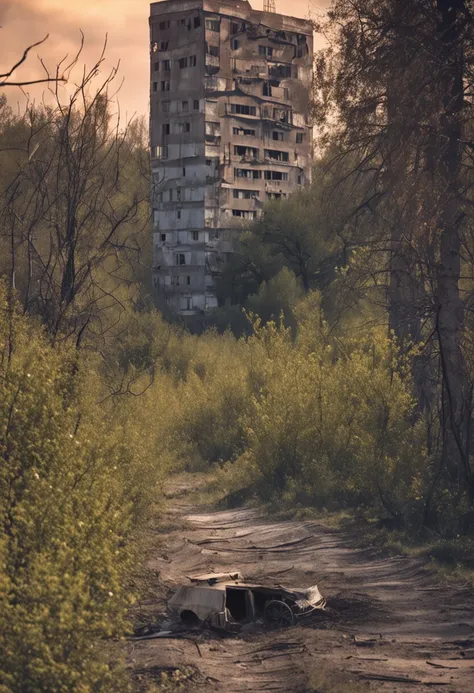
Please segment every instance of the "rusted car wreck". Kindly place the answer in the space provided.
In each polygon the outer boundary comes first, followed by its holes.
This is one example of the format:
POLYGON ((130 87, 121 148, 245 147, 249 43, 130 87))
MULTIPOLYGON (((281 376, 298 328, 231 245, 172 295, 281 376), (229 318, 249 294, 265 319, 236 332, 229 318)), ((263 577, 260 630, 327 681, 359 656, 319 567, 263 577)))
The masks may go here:
POLYGON ((257 584, 244 581, 241 574, 237 571, 230 573, 213 573, 188 578, 192 584, 179 587, 168 603, 171 619, 190 626, 201 625, 235 632, 248 623, 261 622, 270 627, 281 627, 293 625, 299 620, 308 616, 318 609, 324 608, 325 602, 316 585, 305 589, 257 584))

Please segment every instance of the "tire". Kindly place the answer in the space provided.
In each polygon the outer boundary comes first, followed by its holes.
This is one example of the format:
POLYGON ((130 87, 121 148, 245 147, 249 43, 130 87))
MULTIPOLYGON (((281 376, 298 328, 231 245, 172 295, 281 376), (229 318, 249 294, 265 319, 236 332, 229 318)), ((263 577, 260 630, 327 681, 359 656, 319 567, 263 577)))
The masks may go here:
POLYGON ((287 627, 295 624, 295 616, 290 606, 286 603, 280 600, 271 600, 265 604, 264 611, 264 619, 265 625, 273 627, 287 627))

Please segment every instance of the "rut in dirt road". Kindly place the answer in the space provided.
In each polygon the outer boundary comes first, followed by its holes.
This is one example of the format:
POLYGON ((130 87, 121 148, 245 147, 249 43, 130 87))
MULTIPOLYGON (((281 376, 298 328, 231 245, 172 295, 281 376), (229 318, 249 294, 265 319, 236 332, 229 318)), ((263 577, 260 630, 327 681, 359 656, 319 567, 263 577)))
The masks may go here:
MULTIPOLYGON (((421 561, 400 557, 380 557, 374 551, 354 547, 354 538, 316 522, 272 521, 259 511, 247 509, 199 513, 183 503, 174 503, 174 517, 186 517, 188 528, 169 532, 165 539, 165 557, 162 545, 148 565, 170 589, 187 582, 187 575, 239 569, 247 580, 259 582, 264 579, 288 587, 306 587, 316 583, 328 601, 328 611, 316 614, 311 623, 269 632, 252 625, 238 636, 226 636, 208 631, 198 631, 179 638, 145 640, 133 643, 128 662, 142 680, 152 679, 162 672, 185 667, 185 690, 217 690, 229 693, 275 691, 293 693, 313 691, 312 681, 323 664, 327 671, 344 672, 355 681, 367 682, 369 690, 410 692, 436 687, 459 693, 471 693, 474 689, 474 598, 470 587, 444 588, 424 569, 421 561)), ((147 605, 163 611, 165 605, 157 599, 147 605)), ((351 691, 349 681, 343 690, 351 691)))

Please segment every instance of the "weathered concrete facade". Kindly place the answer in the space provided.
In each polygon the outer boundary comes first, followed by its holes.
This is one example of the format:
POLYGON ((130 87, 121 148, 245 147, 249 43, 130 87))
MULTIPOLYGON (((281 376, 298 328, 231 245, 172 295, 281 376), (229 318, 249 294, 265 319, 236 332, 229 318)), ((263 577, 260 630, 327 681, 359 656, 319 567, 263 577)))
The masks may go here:
POLYGON ((311 23, 305 20, 253 10, 246 0, 166 0, 151 4, 150 28, 151 48, 150 130, 153 178, 153 281, 158 303, 184 315, 197 313, 217 306, 213 283, 232 250, 232 241, 245 221, 258 217, 266 199, 285 197, 309 181, 311 166, 312 132, 308 116, 309 90, 312 82, 313 42, 311 23))

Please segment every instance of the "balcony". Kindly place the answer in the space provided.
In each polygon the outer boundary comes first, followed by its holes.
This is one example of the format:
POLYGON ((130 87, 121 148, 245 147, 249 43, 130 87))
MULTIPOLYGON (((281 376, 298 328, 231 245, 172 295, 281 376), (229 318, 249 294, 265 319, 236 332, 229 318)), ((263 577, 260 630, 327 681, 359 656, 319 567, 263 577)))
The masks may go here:
POLYGON ((259 63, 254 63, 250 64, 250 60, 235 58, 230 60, 233 73, 253 79, 267 79, 268 73, 267 63, 263 61, 259 63))

